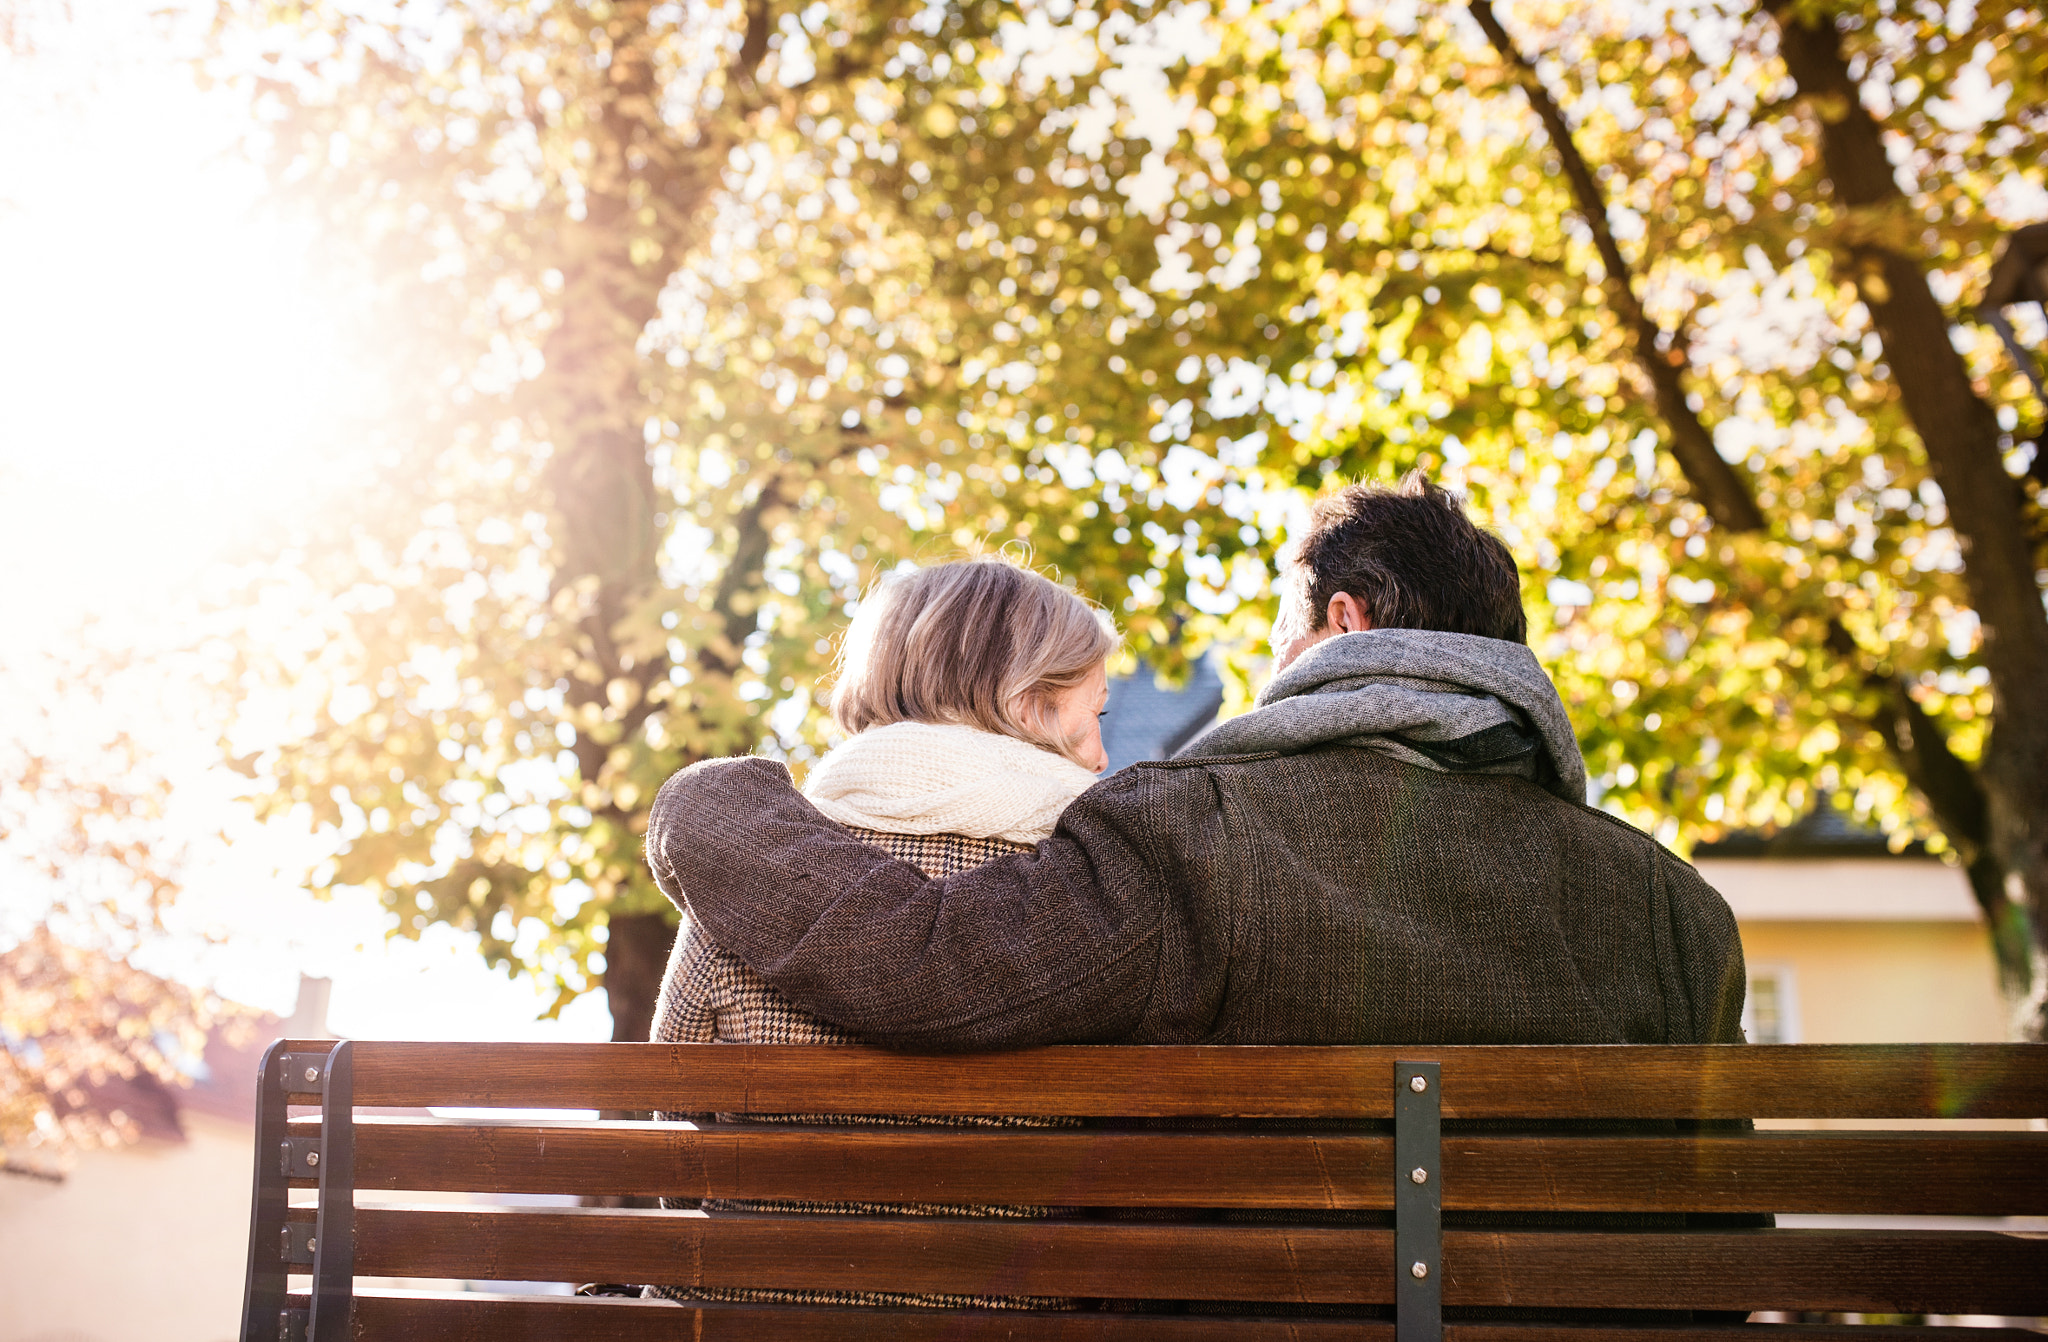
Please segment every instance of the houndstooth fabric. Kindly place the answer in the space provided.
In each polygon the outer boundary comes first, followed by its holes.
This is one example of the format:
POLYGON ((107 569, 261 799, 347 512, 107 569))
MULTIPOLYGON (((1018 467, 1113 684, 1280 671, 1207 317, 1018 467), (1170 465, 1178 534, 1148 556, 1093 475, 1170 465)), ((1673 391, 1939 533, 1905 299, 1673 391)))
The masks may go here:
MULTIPOLYGON (((716 946, 693 921, 678 939, 665 978, 651 1039, 656 1042, 772 1044, 853 1044, 862 1042, 852 1034, 797 1007, 743 962, 716 946)), ((691 1288, 653 1287, 656 1296, 683 1301, 992 1309, 1073 1309, 1075 1302, 1057 1298, 706 1287, 691 1288)), ((700 1206, 706 1212, 1044 1219, 1071 1210, 1051 1207, 968 1204, 885 1204, 846 1202, 664 1199, 664 1207, 700 1206)), ((800 1124, 822 1126, 1040 1128, 1081 1126, 1078 1118, 1050 1117, 805 1114, 763 1115, 663 1113, 666 1120, 800 1124)), ((954 835, 903 835, 856 828, 849 832, 937 878, 956 874, 1002 854, 1031 850, 1029 845, 954 835)))

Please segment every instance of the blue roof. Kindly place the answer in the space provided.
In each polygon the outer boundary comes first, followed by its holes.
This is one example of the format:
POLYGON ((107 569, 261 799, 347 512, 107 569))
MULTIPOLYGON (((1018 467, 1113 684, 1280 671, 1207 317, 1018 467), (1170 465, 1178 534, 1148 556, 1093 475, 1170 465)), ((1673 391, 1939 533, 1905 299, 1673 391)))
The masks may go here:
POLYGON ((1167 758, 1215 720, 1223 704, 1223 684, 1208 655, 1195 662, 1186 685, 1178 688, 1162 685, 1150 668, 1141 665, 1134 675, 1111 679, 1102 734, 1110 773, 1141 761, 1167 758))

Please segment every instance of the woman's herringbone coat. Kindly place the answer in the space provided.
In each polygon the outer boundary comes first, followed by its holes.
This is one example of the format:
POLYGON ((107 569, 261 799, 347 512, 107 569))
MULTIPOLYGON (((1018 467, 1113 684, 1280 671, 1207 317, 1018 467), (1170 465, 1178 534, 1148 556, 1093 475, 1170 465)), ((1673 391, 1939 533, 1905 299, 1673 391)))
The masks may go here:
MULTIPOLYGON (((677 940, 657 1007, 654 1043, 849 1044, 861 1042, 853 1035, 801 1009, 741 961, 719 948, 693 924, 677 940)), ((895 1293, 711 1288, 654 1288, 660 1298, 738 1303, 778 1303, 995 1309, 1018 1308, 1049 1309, 1072 1308, 1072 1302, 1046 1297, 916 1295, 895 1293)), ((664 1199, 664 1206, 695 1207, 710 1213, 880 1214, 1041 1220, 1063 1214, 1058 1207, 937 1204, 883 1205, 863 1203, 765 1202, 704 1199, 702 1203, 664 1199)), ((1029 851, 1027 845, 955 835, 903 835, 856 828, 849 832, 932 876, 950 876, 1001 854, 1029 851)), ((827 1126, 1074 1127, 1077 1119, 1033 1117, 934 1118, 929 1116, 800 1114, 769 1116, 671 1114, 662 1115, 666 1120, 775 1122, 827 1126)))

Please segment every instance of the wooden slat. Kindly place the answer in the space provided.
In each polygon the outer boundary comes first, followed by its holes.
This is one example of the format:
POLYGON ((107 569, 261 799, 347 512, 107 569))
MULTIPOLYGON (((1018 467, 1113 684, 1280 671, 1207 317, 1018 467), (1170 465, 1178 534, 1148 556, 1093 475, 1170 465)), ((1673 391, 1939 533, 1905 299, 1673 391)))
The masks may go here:
MULTIPOLYGON (((541 1123, 365 1118, 357 1125, 357 1184, 374 1189, 900 1202, 1022 1203, 1042 1205, 1383 1209, 1391 1207, 1391 1138, 1367 1134, 806 1129, 737 1125, 695 1130, 671 1123, 541 1123)), ((1722 1134, 1700 1136, 1452 1135, 1444 1140, 1444 1207, 1455 1210, 1795 1212, 1998 1216, 2048 1212, 2048 1135, 2009 1133, 1924 1134, 1855 1132, 1722 1134)))
POLYGON ((2028 1133, 1768 1132, 1677 1136, 1541 1135, 1502 1137, 1454 1134, 1443 1138, 1443 1207, 1455 1210, 1654 1211, 2000 1216, 2048 1212, 2048 1135, 2028 1133))
POLYGON ((921 1309, 858 1309, 791 1306, 686 1306, 626 1299, 503 1296, 471 1294, 418 1297, 366 1292, 358 1296, 354 1322, 355 1342, 763 1342, 876 1342, 1098 1342, 1393 1342, 1392 1324, 1334 1319, 1189 1318, 1078 1312, 1041 1314, 921 1309))
POLYGON ((1635 1235, 1570 1232, 1493 1232, 1445 1233, 1445 1300, 1447 1304, 1560 1308, 1633 1306, 1714 1310, 1782 1310, 1895 1314, 1964 1313, 2031 1315, 2048 1311, 2048 1241, 1998 1233, 1769 1230, 1635 1235))
MULTIPOLYGON (((693 1285, 1222 1300, 1383 1303, 1392 1295, 1391 1231, 1334 1228, 751 1216, 706 1218, 691 1212, 446 1207, 358 1209, 356 1269, 360 1274, 501 1280, 616 1280, 693 1285)), ((2048 1239, 1989 1233, 1767 1231, 1627 1233, 1445 1232, 1445 1303, 1454 1306, 1825 1310, 1894 1313, 2048 1314, 2048 1239)))
POLYGON ((2041 1334, 2026 1328, 1982 1328, 1948 1325, 1815 1324, 1693 1325, 1617 1327, 1609 1324, 1453 1324, 1445 1326, 1446 1342, 1588 1342, 1597 1337, 1602 1342, 1752 1342, 1904 1342, 2039 1342, 2041 1334))
POLYGON ((985 1221, 754 1216, 708 1218, 688 1212, 618 1212, 593 1209, 361 1208, 357 1211, 357 1270, 360 1274, 504 1280, 615 1280, 669 1284, 981 1294, 1358 1301, 1384 1302, 1392 1297, 1391 1232, 985 1221))
POLYGON ((1391 1066, 1397 1058, 1443 1062, 1444 1117, 2030 1118, 2048 1116, 2048 1045, 1348 1047, 1062 1047, 988 1055, 912 1055, 865 1048, 627 1044, 464 1044, 365 1042, 355 1044, 356 1104, 367 1106, 451 1105, 735 1112, 1309 1116, 1385 1117, 1390 1113, 1391 1066))
POLYGON ((1589 1342, 1596 1337, 1603 1342, 1754 1342, 1924 1342, 2039 1342, 2041 1334, 2025 1328, 1982 1328, 1948 1325, 1796 1324, 1653 1326, 1618 1327, 1608 1324, 1453 1324, 1445 1326, 1446 1342, 1589 1342))
MULTIPOLYGON (((1265 1342, 1391 1342, 1394 1327, 1387 1322, 1308 1318, 1216 1318, 1088 1313, 1033 1315, 999 1312, 744 1306, 682 1307, 638 1300, 518 1296, 478 1293, 406 1293, 367 1289, 357 1296, 353 1334, 357 1342, 757 1342, 865 1342, 881 1336, 906 1342, 1265 1342)), ((1761 1336, 1791 1342, 2026 1342, 2040 1335, 2021 1329, 1804 1325, 1777 1325, 1768 1329, 1699 1326, 1670 1328, 1450 1323, 1444 1331, 1447 1342, 1623 1342, 1729 1342, 1761 1336)))
POLYGON ((499 1125, 389 1119, 358 1121, 358 1186, 390 1190, 508 1192, 888 1202, 1017 1203, 1058 1206, 1390 1208, 1392 1140, 1384 1136, 1056 1131, 865 1130, 722 1125, 696 1131, 673 1124, 499 1125))

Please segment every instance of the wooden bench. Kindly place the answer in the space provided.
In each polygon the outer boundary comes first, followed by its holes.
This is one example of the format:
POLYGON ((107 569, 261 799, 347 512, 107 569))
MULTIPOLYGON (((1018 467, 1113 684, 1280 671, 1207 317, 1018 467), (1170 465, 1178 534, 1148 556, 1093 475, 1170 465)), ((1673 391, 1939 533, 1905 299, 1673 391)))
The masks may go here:
POLYGON ((263 1065, 243 1342, 358 1339, 1030 1339, 1423 1339, 1480 1342, 1764 1336, 2035 1336, 2016 1329, 1587 1322, 1591 1309, 1891 1315, 2048 1315, 2048 1236, 1942 1224, 1830 1229, 1460 1229, 1463 1213, 1755 1213, 1994 1218, 2048 1214, 2048 1134, 2038 1130, 1686 1131, 1692 1119, 2038 1119, 2048 1114, 2048 1045, 1692 1047, 1090 1047, 949 1058, 836 1047, 278 1042, 263 1065), (1337 1305, 1351 1318, 676 1304, 635 1299, 357 1288, 356 1277, 555 1283, 608 1282, 1220 1302, 1337 1305), (356 1110, 430 1106, 726 1113, 1019 1114, 1312 1120, 1298 1130, 940 1129, 376 1116, 356 1110), (398 1200, 400 1192, 969 1203, 1165 1209, 1163 1219, 988 1220, 751 1214, 398 1200), (1308 1224, 1245 1224, 1194 1209, 1265 1209, 1308 1224), (1329 1212, 1392 1212, 1392 1224, 1330 1224, 1329 1212), (1647 1120, 1624 1132, 1555 1120, 1647 1120), (1480 1321, 1505 1308, 1536 1313, 1518 1322, 1480 1321), (1360 1130, 1359 1119, 1392 1120, 1393 1132, 1360 1130))

